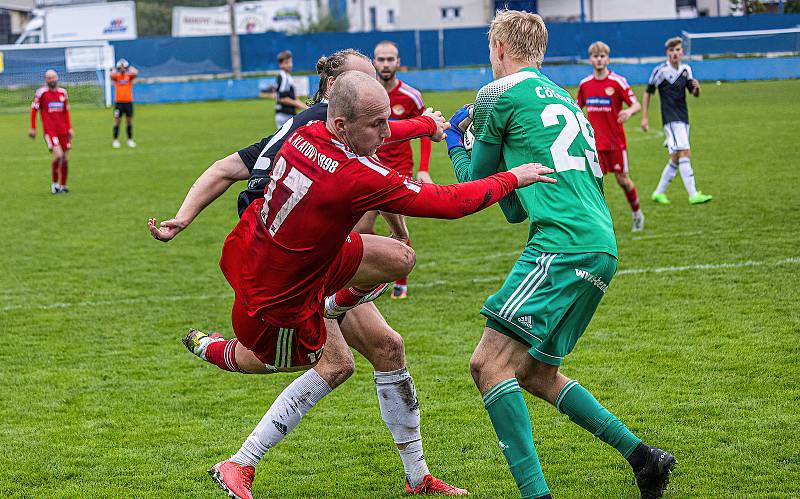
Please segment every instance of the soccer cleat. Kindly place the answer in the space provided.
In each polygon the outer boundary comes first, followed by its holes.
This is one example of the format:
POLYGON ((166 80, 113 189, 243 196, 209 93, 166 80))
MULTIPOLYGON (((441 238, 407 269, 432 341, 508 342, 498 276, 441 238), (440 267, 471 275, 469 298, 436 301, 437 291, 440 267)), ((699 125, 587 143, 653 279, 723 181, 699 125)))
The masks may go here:
POLYGON ((56 183, 52 183, 51 186, 51 194, 58 194, 62 192, 61 187, 60 185, 56 183))
POLYGON ((207 346, 211 343, 217 341, 225 341, 221 334, 213 332, 209 335, 195 329, 191 328, 188 334, 183 338, 182 342, 190 352, 204 360, 206 360, 205 353, 207 346))
POLYGON ((326 296, 324 308, 324 317, 330 319, 335 319, 343 314, 359 305, 376 300, 378 298, 389 289, 392 283, 384 283, 379 285, 371 291, 359 299, 355 305, 349 306, 340 306, 336 304, 335 298, 335 294, 327 297, 326 296))
POLYGON ((67 186, 66 185, 62 185, 61 187, 60 185, 60 192, 65 194, 70 192, 67 186))
POLYGON ((637 210, 639 211, 633 213, 633 217, 632 232, 638 232, 644 230, 644 224, 645 218, 641 210, 637 210))
POLYGON ((424 477, 422 484, 412 489, 407 479, 405 490, 406 494, 413 495, 431 495, 435 494, 449 496, 465 496, 470 495, 468 491, 464 489, 458 488, 447 483, 440 479, 433 477, 430 473, 424 477))
POLYGON ((651 199, 655 202, 661 204, 667 205, 671 203, 666 194, 662 193, 653 192, 651 196, 651 199))
POLYGON ((649 447, 646 461, 643 467, 635 474, 635 482, 640 489, 641 499, 656 499, 661 498, 669 482, 672 470, 677 463, 676 459, 669 453, 663 450, 653 447, 649 447))
POLYGON ((114 139, 112 143, 112 148, 117 149, 121 148, 120 147, 120 143, 119 140, 115 139, 114 139))
POLYGON ((136 146, 136 144, 134 140, 132 139, 128 139, 127 142, 127 146, 130 148, 135 148, 136 146))
POLYGON ((710 195, 703 194, 703 193, 699 191, 694 195, 689 197, 688 200, 689 204, 693 205, 705 203, 711 201, 713 197, 710 195))
POLYGON ((391 295, 391 299, 407 299, 407 285, 402 285, 394 284, 393 291, 391 295))
POLYGON ((213 466, 208 472, 212 479, 231 497, 235 499, 252 499, 252 483, 255 473, 255 469, 251 466, 244 466, 229 460, 226 460, 213 466))

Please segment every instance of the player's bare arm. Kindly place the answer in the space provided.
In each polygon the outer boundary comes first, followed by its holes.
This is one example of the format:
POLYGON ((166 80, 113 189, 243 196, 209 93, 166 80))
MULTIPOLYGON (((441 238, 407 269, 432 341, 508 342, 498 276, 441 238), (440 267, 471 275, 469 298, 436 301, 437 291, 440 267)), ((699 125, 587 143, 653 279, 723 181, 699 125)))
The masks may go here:
POLYGON ((245 180, 249 178, 249 171, 237 152, 217 161, 213 164, 194 182, 174 219, 162 221, 159 225, 154 217, 148 220, 148 226, 151 234, 154 238, 163 242, 168 242, 189 225, 199 213, 225 192, 231 185, 240 180, 245 180))
POLYGON ((381 212, 381 216, 385 219, 390 231, 390 237, 402 241, 407 241, 410 237, 404 217, 401 215, 385 212, 381 212))
POLYGON ((692 84, 692 88, 691 92, 694 97, 696 97, 696 98, 700 96, 700 84, 698 80, 694 79, 691 80, 692 84))
POLYGON ((617 121, 620 123, 625 123, 633 115, 640 111, 642 108, 641 104, 636 100, 631 106, 627 108, 620 111, 617 121))
POLYGON ((642 103, 642 111, 643 113, 641 122, 641 126, 642 130, 646 132, 649 131, 648 118, 648 112, 650 101, 651 93, 645 92, 643 96, 642 103))

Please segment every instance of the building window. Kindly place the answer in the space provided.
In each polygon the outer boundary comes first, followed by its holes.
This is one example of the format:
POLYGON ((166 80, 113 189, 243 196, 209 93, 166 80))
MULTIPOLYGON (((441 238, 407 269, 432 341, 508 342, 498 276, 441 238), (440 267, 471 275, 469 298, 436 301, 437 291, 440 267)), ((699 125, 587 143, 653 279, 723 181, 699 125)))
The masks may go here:
POLYGON ((394 25, 395 21, 395 11, 392 9, 388 9, 387 12, 387 16, 388 24, 394 25))
POLYGON ((461 7, 441 7, 441 17, 443 21, 457 21, 461 19, 461 7))

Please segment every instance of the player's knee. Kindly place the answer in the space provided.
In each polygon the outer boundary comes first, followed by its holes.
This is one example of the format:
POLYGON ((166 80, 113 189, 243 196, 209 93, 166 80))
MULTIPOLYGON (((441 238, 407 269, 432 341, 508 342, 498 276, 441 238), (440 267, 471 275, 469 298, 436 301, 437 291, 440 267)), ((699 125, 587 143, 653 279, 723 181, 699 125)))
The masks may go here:
POLYGON ((540 398, 546 399, 553 385, 556 381, 558 376, 558 367, 546 365, 538 362, 532 363, 528 363, 516 369, 515 375, 521 387, 530 393, 540 398))
POLYGON ((481 385, 481 380, 486 364, 485 356, 477 349, 473 354, 470 360, 470 372, 475 383, 479 386, 481 385))
POLYGON ((401 368, 404 364, 404 341, 401 335, 395 331, 391 331, 391 334, 386 335, 380 339, 377 354, 383 363, 393 365, 398 365, 397 369, 401 368))
POLYGON ((315 367, 315 370, 333 389, 342 384, 355 372, 355 367, 352 355, 346 356, 339 356, 335 359, 331 359, 327 362, 320 361, 315 367))

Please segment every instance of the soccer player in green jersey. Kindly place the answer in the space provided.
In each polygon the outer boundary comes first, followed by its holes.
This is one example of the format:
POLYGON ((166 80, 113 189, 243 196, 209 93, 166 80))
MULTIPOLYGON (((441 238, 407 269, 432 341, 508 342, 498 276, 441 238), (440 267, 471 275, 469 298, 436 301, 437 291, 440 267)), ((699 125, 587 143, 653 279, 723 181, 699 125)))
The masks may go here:
POLYGON ((470 157, 463 145, 462 127, 468 122, 469 110, 467 105, 454 115, 448 135, 448 151, 459 181, 468 181, 528 162, 538 162, 555 170, 556 184, 536 184, 513 192, 500 203, 508 222, 530 221, 529 241, 501 289, 487 299, 480 312, 488 319, 483 335, 472 357, 470 367, 511 472, 523 498, 551 497, 534 446, 530 416, 520 388, 550 403, 580 426, 618 450, 631 463, 642 498, 661 497, 676 461, 669 453, 646 445, 584 387, 560 373, 559 366, 585 330, 617 268, 617 248, 611 218, 603 193, 602 173, 598 160, 592 127, 570 95, 539 71, 547 43, 547 29, 539 15, 507 10, 498 12, 489 30, 490 59, 495 80, 479 90, 473 110, 474 143, 470 157))

